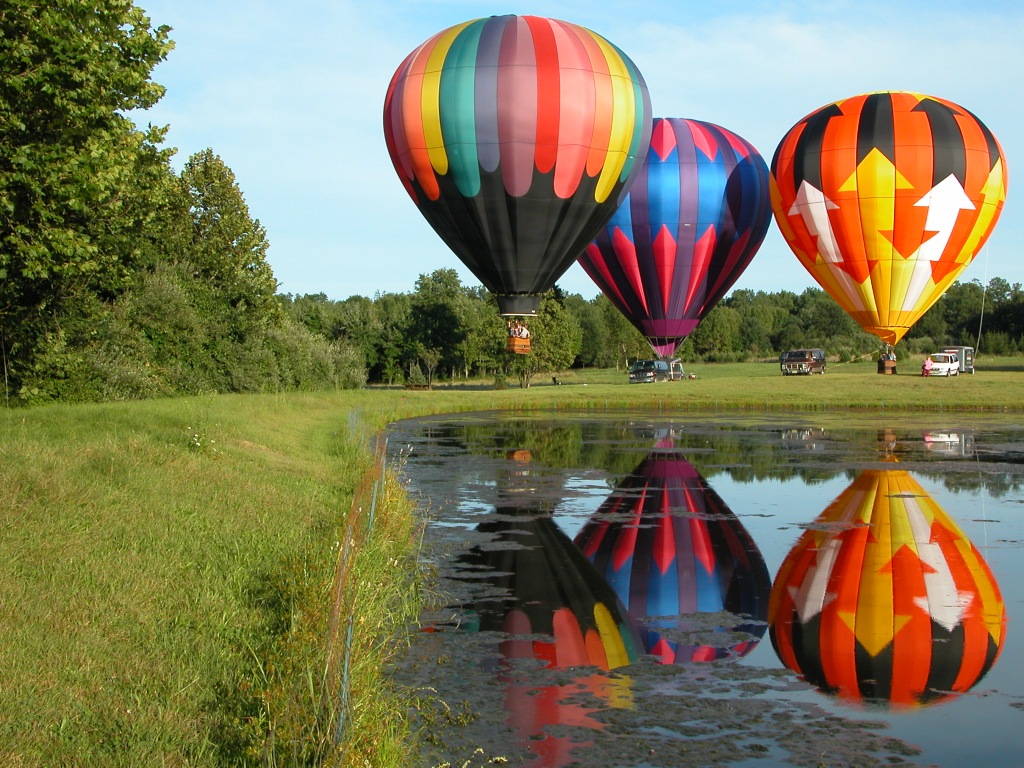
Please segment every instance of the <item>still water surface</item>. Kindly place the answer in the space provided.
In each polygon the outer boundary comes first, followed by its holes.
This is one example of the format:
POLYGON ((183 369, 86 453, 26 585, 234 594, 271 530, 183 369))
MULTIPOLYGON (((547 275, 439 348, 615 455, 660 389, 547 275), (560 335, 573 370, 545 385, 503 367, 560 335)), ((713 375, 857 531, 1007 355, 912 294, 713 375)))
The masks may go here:
POLYGON ((394 675, 409 691, 427 742, 422 765, 665 766, 732 765, 1015 765, 1024 757, 1024 584, 1024 420, 943 414, 926 417, 783 415, 761 417, 573 414, 552 416, 458 415, 400 422, 389 430, 389 455, 428 517, 424 557, 437 591, 408 657, 394 675))

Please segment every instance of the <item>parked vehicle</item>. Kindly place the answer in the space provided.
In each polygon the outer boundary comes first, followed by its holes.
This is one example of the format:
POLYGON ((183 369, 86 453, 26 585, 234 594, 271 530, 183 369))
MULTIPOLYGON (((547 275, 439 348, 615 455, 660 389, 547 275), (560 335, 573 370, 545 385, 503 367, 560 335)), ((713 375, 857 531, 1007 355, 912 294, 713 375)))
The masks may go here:
POLYGON ((944 352, 957 354, 959 362, 959 371, 962 373, 974 374, 974 348, 967 346, 948 346, 943 349, 944 352))
POLYGON ((825 374, 826 368, 826 361, 825 352, 821 349, 802 349, 786 351, 780 357, 780 368, 783 375, 809 375, 813 373, 825 374))
POLYGON ((932 353, 924 362, 922 366, 922 376, 954 376, 959 374, 960 370, 960 363, 956 353, 946 352, 932 353))
POLYGON ((629 383, 652 383, 660 381, 677 381, 685 379, 685 373, 680 359, 662 360, 636 360, 629 369, 629 383))

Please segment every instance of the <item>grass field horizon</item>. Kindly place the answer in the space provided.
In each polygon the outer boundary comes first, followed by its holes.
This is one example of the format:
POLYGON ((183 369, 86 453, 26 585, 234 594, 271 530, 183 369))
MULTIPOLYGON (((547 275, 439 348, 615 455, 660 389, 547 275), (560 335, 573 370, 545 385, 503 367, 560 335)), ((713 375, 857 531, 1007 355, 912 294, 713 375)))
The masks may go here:
POLYGON ((665 413, 801 411, 1024 413, 1024 358, 979 359, 975 376, 921 378, 915 361, 897 376, 879 376, 872 363, 830 364, 825 376, 782 377, 776 363, 687 364, 695 380, 630 386, 623 371, 586 370, 536 376, 529 388, 493 389, 489 381, 444 382, 425 392, 379 387, 340 392, 210 396, 134 402, 4 409, 0 416, 0 491, 6 501, 0 524, 0 735, 0 764, 17 766, 224 765, 407 765, 410 736, 404 728, 403 701, 389 698, 381 670, 417 611, 417 514, 374 452, 374 439, 392 420, 467 411, 636 410, 665 413), (348 708, 338 710, 339 676, 348 676, 344 689, 348 708), (339 662, 339 637, 357 664, 339 662))

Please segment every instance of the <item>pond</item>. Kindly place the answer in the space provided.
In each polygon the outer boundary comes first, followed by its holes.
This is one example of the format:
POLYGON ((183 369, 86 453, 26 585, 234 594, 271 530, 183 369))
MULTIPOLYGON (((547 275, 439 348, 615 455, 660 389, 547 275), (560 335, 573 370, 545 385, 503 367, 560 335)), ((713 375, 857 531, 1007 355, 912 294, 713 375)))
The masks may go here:
POLYGON ((566 414, 514 416, 486 413, 404 421, 388 430, 388 453, 426 517, 423 559, 433 593, 410 651, 393 675, 408 694, 424 744, 421 766, 521 764, 541 766, 1014 765, 1024 749, 1024 641, 1019 625, 1024 605, 1024 419, 953 414, 766 415, 566 414))

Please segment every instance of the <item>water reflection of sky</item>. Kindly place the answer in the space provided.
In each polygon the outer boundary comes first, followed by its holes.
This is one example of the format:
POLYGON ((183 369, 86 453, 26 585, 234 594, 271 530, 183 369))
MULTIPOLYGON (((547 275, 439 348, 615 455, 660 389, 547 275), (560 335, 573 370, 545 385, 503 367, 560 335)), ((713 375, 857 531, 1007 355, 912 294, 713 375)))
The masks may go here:
MULTIPOLYGON (((792 700, 820 706, 844 718, 889 722, 888 735, 922 747, 919 762, 943 765, 1011 763, 1019 754, 1017 727, 1024 704, 1024 657, 1018 617, 1024 597, 1018 574, 1024 564, 1024 496, 1015 473, 1021 434, 1013 425, 980 423, 934 430, 889 419, 885 430, 876 430, 864 416, 855 424, 806 427, 797 415, 738 431, 724 419, 696 430, 692 421, 673 422, 680 454, 693 461, 708 484, 754 540, 772 579, 807 526, 847 490, 865 468, 905 468, 927 497, 949 516, 979 551, 1001 589, 1010 620, 1002 654, 989 674, 967 693, 940 704, 906 711, 853 708, 817 691, 797 686, 783 694, 792 700)), ((430 499, 436 523, 454 529, 472 530, 476 520, 491 513, 498 497, 512 489, 514 498, 549 509, 567 539, 576 539, 630 470, 644 459, 645 450, 665 435, 659 423, 653 431, 632 427, 615 432, 585 432, 581 442, 606 441, 622 452, 611 471, 600 466, 546 466, 544 457, 587 454, 586 446, 554 449, 542 442, 518 479, 501 480, 508 470, 507 443, 527 443, 531 425, 520 425, 497 439, 479 421, 448 434, 435 419, 424 433, 419 425, 400 425, 393 433, 391 445, 409 440, 415 447, 404 472, 412 489, 430 499), (446 462, 431 454, 432 445, 443 445, 446 462)), ((767 636, 737 662, 752 669, 779 670, 782 666, 767 636)), ((777 759, 775 745, 765 755, 777 759)), ((539 430, 549 427, 540 421, 532 426, 539 430)))

